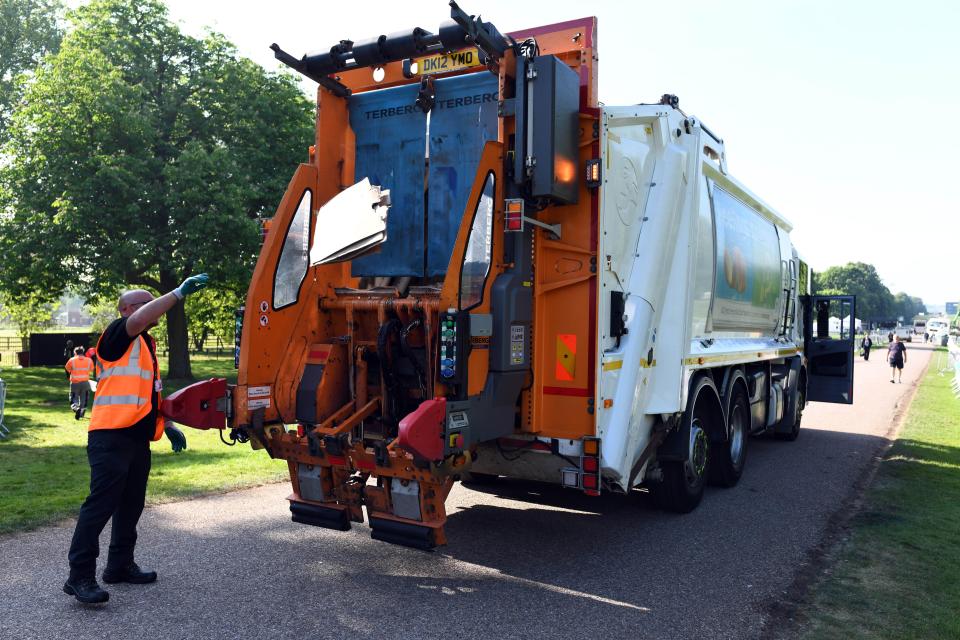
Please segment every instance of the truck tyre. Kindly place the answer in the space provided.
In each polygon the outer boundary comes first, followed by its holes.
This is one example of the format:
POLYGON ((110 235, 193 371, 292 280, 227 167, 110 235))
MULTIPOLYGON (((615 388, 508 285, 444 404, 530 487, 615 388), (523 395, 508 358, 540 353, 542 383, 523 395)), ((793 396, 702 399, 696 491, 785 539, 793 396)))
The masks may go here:
POLYGON ((651 487, 651 492, 658 506, 662 509, 678 513, 688 513, 698 506, 702 498, 710 463, 710 422, 713 417, 711 410, 711 403, 705 400, 701 391, 708 385, 704 377, 692 390, 690 397, 694 408, 685 412, 683 418, 689 430, 688 452, 685 460, 669 460, 661 461, 662 480, 651 487))
POLYGON ((733 390, 727 414, 728 432, 728 437, 726 442, 715 444, 710 465, 710 479, 712 484, 725 487, 732 487, 737 484, 742 474, 745 464, 747 443, 749 438, 751 414, 746 395, 741 385, 737 384, 733 390))
MULTIPOLYGON (((799 435, 801 425, 803 409, 805 404, 806 392, 806 379, 801 377, 800 381, 797 388, 793 414, 789 429, 782 431, 774 431, 774 438, 785 441, 795 441, 799 435)), ((785 420, 791 420, 791 418, 785 418, 785 420)))

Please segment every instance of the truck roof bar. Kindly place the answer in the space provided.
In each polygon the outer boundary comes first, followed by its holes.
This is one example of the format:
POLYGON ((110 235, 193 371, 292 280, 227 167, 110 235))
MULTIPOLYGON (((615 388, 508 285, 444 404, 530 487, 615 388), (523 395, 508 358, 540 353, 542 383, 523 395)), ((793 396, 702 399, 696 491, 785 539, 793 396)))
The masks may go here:
POLYGON ((484 62, 498 61, 511 45, 492 23, 484 22, 478 17, 469 15, 462 10, 454 0, 450 0, 451 19, 441 24, 438 34, 434 34, 419 27, 360 41, 342 40, 328 50, 305 54, 299 59, 284 51, 275 42, 271 46, 276 59, 305 76, 312 79, 340 97, 350 95, 350 90, 329 75, 335 73, 363 67, 376 66, 433 53, 444 53, 457 50, 472 45, 478 49, 484 62))

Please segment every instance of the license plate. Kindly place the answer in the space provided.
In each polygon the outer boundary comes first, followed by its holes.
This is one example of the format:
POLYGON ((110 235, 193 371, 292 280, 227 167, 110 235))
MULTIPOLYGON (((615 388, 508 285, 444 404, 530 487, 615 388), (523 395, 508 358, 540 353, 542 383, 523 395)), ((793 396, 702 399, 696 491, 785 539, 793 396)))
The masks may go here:
POLYGON ((477 50, 468 50, 447 54, 442 54, 420 58, 416 60, 417 66, 417 73, 420 75, 428 75, 456 71, 482 65, 477 50))

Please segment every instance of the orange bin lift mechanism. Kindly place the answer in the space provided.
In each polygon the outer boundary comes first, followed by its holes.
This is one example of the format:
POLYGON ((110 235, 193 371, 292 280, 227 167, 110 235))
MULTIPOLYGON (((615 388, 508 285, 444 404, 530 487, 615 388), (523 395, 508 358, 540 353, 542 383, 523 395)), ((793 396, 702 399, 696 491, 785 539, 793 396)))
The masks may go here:
MULTIPOLYGON (((293 303, 277 304, 275 285, 279 261, 305 191, 312 194, 307 234, 311 243, 318 208, 357 181, 355 140, 346 98, 323 86, 318 88, 316 137, 309 164, 299 165, 269 226, 247 296, 232 425, 273 457, 287 460, 294 492, 290 499, 295 520, 339 528, 363 521, 363 506, 379 539, 427 547, 444 544, 445 500, 456 477, 469 468, 475 454, 454 448, 483 424, 468 424, 441 443, 442 458, 432 460, 400 447, 396 427, 423 402, 444 399, 450 415, 459 402, 488 393, 487 375, 493 375, 490 339, 482 333, 497 278, 513 269, 504 235, 503 204, 510 179, 504 166, 514 158, 505 148, 515 134, 516 120, 510 111, 499 117, 496 142, 486 142, 464 212, 456 212, 460 225, 443 281, 405 283, 352 277, 350 262, 306 267, 293 303), (464 258, 490 175, 493 188, 490 266, 477 307, 462 311, 460 295, 464 258), (439 375, 440 315, 452 309, 475 331, 459 352, 466 385, 439 375), (271 403, 248 406, 248 388, 270 388, 271 403)), ((509 430, 548 437, 578 439, 596 434, 593 408, 597 301, 597 197, 580 178, 577 204, 549 204, 536 213, 538 221, 562 227, 562 240, 537 227, 528 232, 533 268, 522 285, 533 297, 528 351, 525 377, 509 430)), ((581 174, 588 159, 599 157, 594 17, 512 33, 517 42, 535 37, 542 56, 555 55, 579 77, 578 162, 557 167, 559 171, 581 174)), ((375 81, 369 67, 337 72, 336 81, 355 94, 421 81, 405 74, 402 60, 382 63, 383 80, 375 81)), ((489 66, 498 74, 500 101, 513 96, 517 59, 510 48, 489 66)), ((489 73, 481 66, 432 76, 437 80, 466 73, 489 73)), ((424 448, 433 456, 438 449, 435 442, 424 448)))

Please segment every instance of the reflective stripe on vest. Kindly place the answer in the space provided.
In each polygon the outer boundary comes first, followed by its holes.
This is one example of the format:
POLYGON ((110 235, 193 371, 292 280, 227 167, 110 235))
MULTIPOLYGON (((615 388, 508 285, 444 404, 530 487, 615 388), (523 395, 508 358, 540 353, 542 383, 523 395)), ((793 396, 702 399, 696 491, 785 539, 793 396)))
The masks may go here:
MULTIPOLYGON (((137 335, 121 358, 112 362, 105 361, 100 357, 100 372, 90 423, 90 430, 105 429, 116 429, 130 427, 148 415, 151 409, 151 399, 154 388, 154 364, 152 355, 144 337, 137 335)), ((163 420, 158 408, 156 425, 153 439, 158 441, 163 431, 163 420)), ((101 353, 100 345, 98 341, 97 354, 101 353)))
POLYGON ((70 373, 70 381, 73 383, 89 381, 90 372, 92 369, 92 361, 81 356, 75 356, 69 360, 65 368, 70 373))

